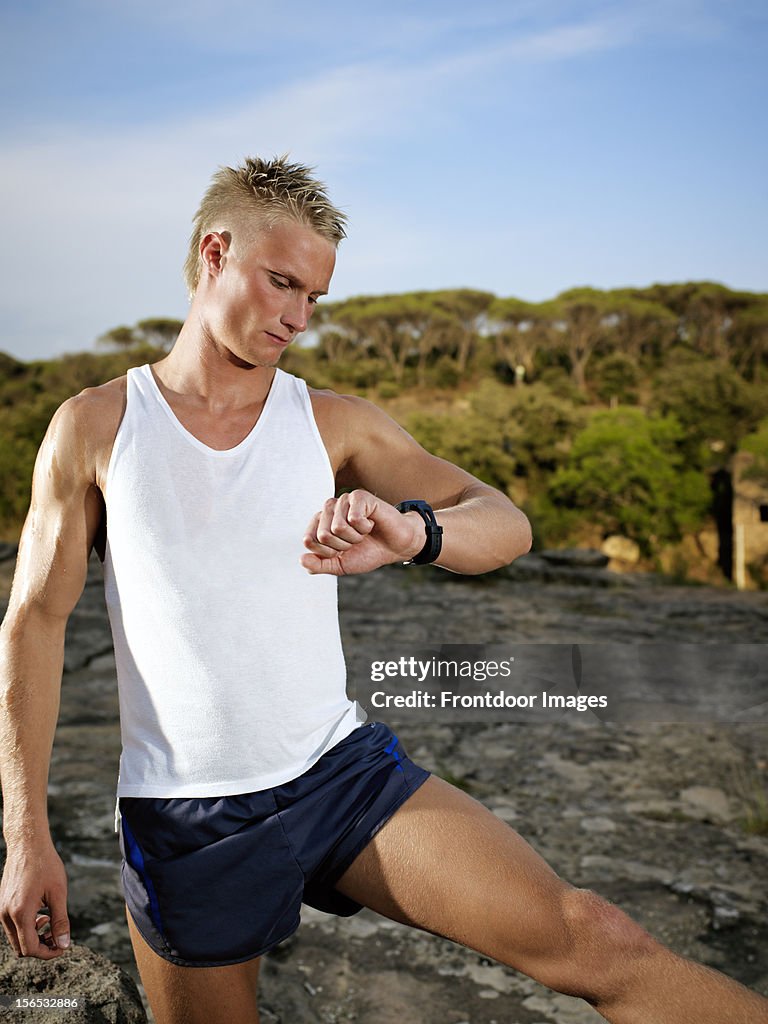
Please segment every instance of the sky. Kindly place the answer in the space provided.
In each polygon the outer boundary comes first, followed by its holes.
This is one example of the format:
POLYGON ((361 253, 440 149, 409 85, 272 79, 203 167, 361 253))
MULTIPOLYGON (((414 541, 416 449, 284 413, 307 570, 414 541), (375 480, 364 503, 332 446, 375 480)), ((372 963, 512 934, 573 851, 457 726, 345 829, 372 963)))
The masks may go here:
POLYGON ((187 301, 181 276, 192 216, 213 171, 248 156, 285 153, 313 166, 349 219, 329 298, 467 286, 539 302, 573 286, 645 286, 655 281, 716 280, 736 289, 768 291, 768 59, 768 5, 762 0, 393 0, 385 4, 208 0, 5 0, 0 17, 3 44, 0 151, 4 244, 0 249, 0 349, 25 360, 92 348, 100 333, 154 315, 185 318, 187 301))

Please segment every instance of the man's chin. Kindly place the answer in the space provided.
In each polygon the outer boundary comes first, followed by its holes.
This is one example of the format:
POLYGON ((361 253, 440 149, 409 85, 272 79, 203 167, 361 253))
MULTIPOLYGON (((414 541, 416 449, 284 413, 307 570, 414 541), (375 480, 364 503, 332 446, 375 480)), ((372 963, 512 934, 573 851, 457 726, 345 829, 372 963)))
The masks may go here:
POLYGON ((241 369, 248 370, 259 368, 274 367, 278 362, 282 354, 282 350, 270 355, 247 359, 230 351, 228 354, 228 361, 233 365, 241 369))

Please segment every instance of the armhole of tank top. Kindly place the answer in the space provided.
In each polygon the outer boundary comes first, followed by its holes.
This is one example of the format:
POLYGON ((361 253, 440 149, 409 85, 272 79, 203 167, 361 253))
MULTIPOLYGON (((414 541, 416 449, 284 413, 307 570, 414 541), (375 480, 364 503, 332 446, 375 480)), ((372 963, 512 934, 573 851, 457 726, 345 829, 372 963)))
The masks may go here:
POLYGON ((334 472, 330 457, 317 424, 308 387, 306 383, 303 379, 296 377, 305 411, 311 430, 322 453, 328 470, 328 474, 331 482, 331 493, 335 494, 336 485, 334 472))
MULTIPOLYGON (((111 479, 113 475, 117 452, 127 417, 129 405, 132 373, 137 372, 139 368, 130 368, 126 374, 126 386, 125 401, 121 417, 115 435, 112 446, 108 463, 105 481, 105 491, 102 496, 106 507, 107 505, 111 479)), ((107 534, 107 545, 109 539, 107 534)))

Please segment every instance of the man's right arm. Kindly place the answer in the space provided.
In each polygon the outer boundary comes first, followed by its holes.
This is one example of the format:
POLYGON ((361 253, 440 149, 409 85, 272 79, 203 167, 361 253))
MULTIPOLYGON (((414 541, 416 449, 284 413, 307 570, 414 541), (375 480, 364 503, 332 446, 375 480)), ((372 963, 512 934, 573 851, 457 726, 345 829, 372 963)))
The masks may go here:
POLYGON ((66 622, 84 587, 90 551, 104 508, 96 479, 92 401, 84 395, 69 400, 56 412, 38 454, 34 472, 31 505, 22 535, 8 610, 0 630, 0 778, 3 794, 3 828, 7 852, 0 892, 0 920, 17 954, 48 959, 59 955, 69 943, 65 870, 51 840, 47 812, 47 783, 54 733, 58 717, 66 622), (45 905, 50 909, 51 929, 56 941, 52 949, 43 942, 35 930, 36 912, 45 905))

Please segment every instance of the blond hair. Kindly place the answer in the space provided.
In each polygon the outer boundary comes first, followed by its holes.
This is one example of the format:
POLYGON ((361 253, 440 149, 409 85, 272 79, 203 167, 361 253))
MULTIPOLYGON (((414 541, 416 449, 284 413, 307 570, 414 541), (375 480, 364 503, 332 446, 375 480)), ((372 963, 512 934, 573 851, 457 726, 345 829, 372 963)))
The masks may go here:
POLYGON ((287 154, 269 161, 249 156, 238 168, 222 167, 215 173, 194 217, 188 253, 184 265, 184 277, 191 298, 195 292, 201 275, 200 242, 211 230, 230 232, 235 245, 240 241, 247 244, 251 236, 254 224, 269 226, 280 218, 289 217, 307 226, 336 245, 345 237, 345 215, 333 206, 328 197, 324 183, 312 177, 312 168, 288 162, 287 154))

